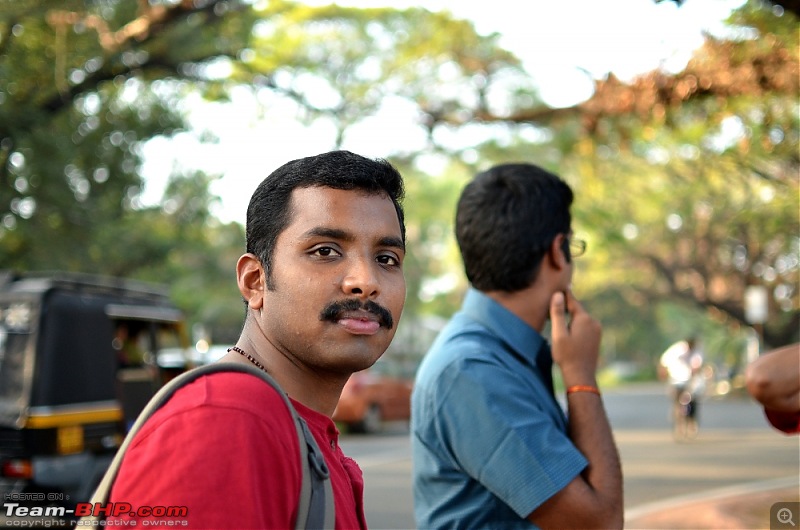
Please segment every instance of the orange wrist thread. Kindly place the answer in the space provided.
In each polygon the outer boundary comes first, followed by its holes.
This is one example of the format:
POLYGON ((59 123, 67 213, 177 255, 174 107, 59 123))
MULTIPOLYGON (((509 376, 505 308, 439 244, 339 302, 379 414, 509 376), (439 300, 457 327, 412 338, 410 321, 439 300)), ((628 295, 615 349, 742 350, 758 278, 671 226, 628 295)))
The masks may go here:
POLYGON ((575 385, 567 388, 565 393, 568 395, 573 393, 582 392, 592 393, 597 395, 601 395, 600 391, 597 387, 588 385, 575 385))

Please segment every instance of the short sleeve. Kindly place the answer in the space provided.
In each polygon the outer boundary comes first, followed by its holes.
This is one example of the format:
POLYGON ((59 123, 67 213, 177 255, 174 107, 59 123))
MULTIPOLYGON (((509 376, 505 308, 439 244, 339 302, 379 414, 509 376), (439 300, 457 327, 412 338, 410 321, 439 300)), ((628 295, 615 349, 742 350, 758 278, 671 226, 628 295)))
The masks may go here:
POLYGON ((536 391, 520 377, 510 376, 504 367, 472 360, 448 368, 442 375, 442 383, 455 398, 439 400, 443 434, 460 466, 487 489, 508 505, 521 517, 526 517, 546 500, 562 489, 584 469, 587 462, 552 416, 552 403, 543 402, 553 398, 542 391, 536 391))

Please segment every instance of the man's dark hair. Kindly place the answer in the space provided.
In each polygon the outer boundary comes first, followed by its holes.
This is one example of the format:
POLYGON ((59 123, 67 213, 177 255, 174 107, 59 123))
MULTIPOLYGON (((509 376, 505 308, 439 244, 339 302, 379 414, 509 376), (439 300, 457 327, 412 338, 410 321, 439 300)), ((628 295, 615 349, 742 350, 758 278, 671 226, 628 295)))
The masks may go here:
POLYGON ((543 257, 556 236, 561 233, 568 234, 571 226, 570 206, 573 200, 573 194, 569 186, 557 176, 532 164, 517 163, 498 165, 479 174, 464 188, 458 203, 456 218, 456 235, 469 281, 477 290, 514 292, 528 287, 535 280, 543 257))
POLYGON ((247 211, 246 224, 246 250, 258 257, 265 269, 268 287, 273 288, 271 279, 272 257, 277 238, 291 221, 291 195, 296 188, 325 187, 342 190, 360 190, 366 193, 386 195, 394 204, 400 225, 402 238, 405 243, 404 213, 401 204, 404 193, 402 176, 390 163, 381 159, 372 160, 348 151, 334 151, 287 162, 263 180, 252 195, 247 211))

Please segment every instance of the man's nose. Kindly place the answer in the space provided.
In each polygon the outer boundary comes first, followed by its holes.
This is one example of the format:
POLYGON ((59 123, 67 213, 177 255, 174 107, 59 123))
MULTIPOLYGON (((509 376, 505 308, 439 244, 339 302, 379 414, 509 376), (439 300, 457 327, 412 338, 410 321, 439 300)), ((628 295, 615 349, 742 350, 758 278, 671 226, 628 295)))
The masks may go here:
POLYGON ((362 298, 372 299, 378 295, 380 288, 377 270, 378 264, 372 259, 358 258, 353 260, 348 264, 348 268, 342 282, 342 288, 345 293, 349 295, 356 295, 362 298))

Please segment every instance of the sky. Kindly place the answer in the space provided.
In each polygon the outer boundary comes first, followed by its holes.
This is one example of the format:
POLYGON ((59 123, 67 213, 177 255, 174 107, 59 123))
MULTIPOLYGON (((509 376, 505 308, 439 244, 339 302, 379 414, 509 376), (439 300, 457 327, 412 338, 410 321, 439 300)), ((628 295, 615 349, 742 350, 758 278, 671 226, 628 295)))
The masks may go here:
MULTIPOLYGON (((529 0, 482 0, 339 0, 337 4, 358 7, 390 6, 400 8, 421 6, 431 11, 447 10, 457 17, 471 20, 480 34, 500 33, 500 45, 517 55, 527 70, 539 80, 541 97, 550 105, 556 107, 573 105, 591 96, 592 79, 603 79, 609 72, 626 81, 657 68, 677 72, 683 69, 694 50, 701 46, 704 30, 718 36, 724 32, 723 20, 745 0, 686 0, 680 7, 668 0, 658 3, 653 0, 529 0)), ((159 202, 171 170, 176 167, 202 170, 222 176, 211 185, 211 191, 220 198, 220 203, 212 212, 223 222, 244 222, 250 195, 261 180, 287 161, 333 149, 333 129, 322 124, 309 130, 294 119, 295 109, 288 104, 266 106, 243 89, 234 93, 230 105, 204 104, 199 98, 189 102, 189 122, 194 128, 211 130, 219 139, 219 144, 202 147, 193 134, 180 134, 173 139, 155 138, 144 146, 145 204, 159 202)), ((413 122, 413 113, 399 101, 351 133, 342 147, 369 157, 386 157, 400 144, 408 150, 424 146, 424 132, 413 122), (392 127, 391 146, 379 130, 392 127)), ((330 0, 304 0, 308 5, 326 5, 330 0)))

